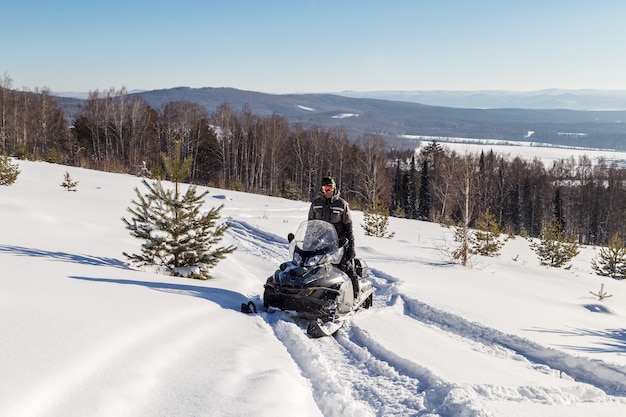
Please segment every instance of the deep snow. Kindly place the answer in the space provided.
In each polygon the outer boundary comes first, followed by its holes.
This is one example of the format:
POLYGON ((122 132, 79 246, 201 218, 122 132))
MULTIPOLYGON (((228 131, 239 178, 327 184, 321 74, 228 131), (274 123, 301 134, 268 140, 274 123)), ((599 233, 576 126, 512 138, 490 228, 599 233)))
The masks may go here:
POLYGON ((263 282, 288 255, 285 236, 307 217, 308 203, 210 188, 206 207, 223 204, 222 216, 233 224, 224 241, 239 248, 213 270, 214 280, 202 281, 164 276, 127 267, 122 251, 137 252, 141 242, 131 237, 122 223, 141 180, 133 176, 106 173, 39 162, 16 161, 22 171, 15 185, 0 188, 0 415, 13 417, 130 416, 495 416, 626 416, 626 283, 594 275, 589 263, 600 249, 585 246, 569 270, 541 268, 527 241, 518 237, 507 242, 498 258, 473 257, 471 269, 450 262, 446 247, 452 243, 450 231, 436 224, 391 218, 392 240, 363 236, 361 213, 354 211, 357 255, 368 261, 376 290, 373 309, 361 312, 333 338, 309 339, 302 326, 280 312, 246 315, 239 312, 240 304, 252 299, 260 306, 263 282), (61 186, 66 170, 78 184, 78 192, 66 192, 61 186), (600 302, 589 291, 598 291, 602 282, 612 297, 600 302))

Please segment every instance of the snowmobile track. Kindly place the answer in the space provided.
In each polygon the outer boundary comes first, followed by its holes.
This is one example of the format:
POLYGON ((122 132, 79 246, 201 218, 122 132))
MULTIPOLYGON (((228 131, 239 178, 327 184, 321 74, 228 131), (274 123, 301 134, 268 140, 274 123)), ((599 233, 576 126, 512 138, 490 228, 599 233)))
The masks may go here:
MULTIPOLYGON (((324 416, 452 416, 459 415, 481 417, 485 415, 479 404, 473 400, 484 386, 448 383, 423 366, 398 356, 381 345, 375 337, 350 320, 332 337, 312 339, 307 336, 305 325, 294 321, 289 315, 277 312, 261 314, 311 385, 314 398, 324 416)), ((486 327, 413 298, 400 294, 396 289, 398 279, 379 270, 370 268, 370 276, 375 288, 373 307, 368 310, 358 312, 356 317, 372 314, 402 304, 404 317, 437 328, 453 337, 467 340, 468 345, 476 343, 487 346, 492 355, 512 360, 526 360, 540 372, 556 375, 565 374, 580 382, 592 385, 610 395, 626 397, 626 370, 622 367, 573 356, 535 343, 523 338, 486 327), (625 382, 616 384, 616 380, 625 382)), ((244 243, 245 249, 279 265, 287 256, 287 246, 285 241, 243 222, 235 222, 232 233, 237 241, 244 243)), ((546 396, 556 397, 558 393, 546 391, 546 396)), ((520 399, 512 401, 524 401, 524 393, 519 393, 520 399)), ((536 395, 541 395, 542 388, 538 386, 536 395)), ((503 394, 502 401, 512 400, 503 394)))
POLYGON ((438 327, 443 330, 488 346, 509 350, 531 362, 541 366, 546 366, 557 372, 565 374, 573 378, 577 381, 593 385, 610 395, 626 397, 626 367, 575 356, 546 347, 519 336, 504 333, 495 329, 489 328, 463 318, 454 314, 440 310, 416 299, 398 295, 392 290, 396 280, 379 271, 371 270, 378 282, 387 282, 383 285, 377 284, 385 289, 388 305, 394 304, 396 298, 400 297, 405 307, 405 315, 415 320, 438 327), (624 381, 619 384, 614 381, 624 381))
POLYGON ((314 398, 324 416, 380 416, 395 415, 412 416, 419 415, 425 411, 419 379, 400 372, 371 354, 366 347, 361 346, 350 338, 351 328, 339 330, 335 336, 319 339, 312 339, 307 336, 302 327, 281 313, 268 314, 268 322, 272 327, 277 337, 283 344, 312 386, 314 398), (376 409, 372 409, 372 404, 378 405, 376 409))

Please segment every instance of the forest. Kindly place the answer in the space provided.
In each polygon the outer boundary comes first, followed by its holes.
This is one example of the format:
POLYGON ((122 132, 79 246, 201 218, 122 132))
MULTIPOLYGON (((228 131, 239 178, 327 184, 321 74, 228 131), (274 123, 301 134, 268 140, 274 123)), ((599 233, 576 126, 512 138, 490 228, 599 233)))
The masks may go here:
POLYGON ((365 133, 353 139, 342 128, 304 127, 289 123, 282 115, 261 116, 253 114, 248 107, 235 109, 225 102, 210 113, 204 106, 184 101, 171 101, 157 109, 124 90, 91 91, 78 117, 70 123, 49 89, 22 91, 12 89, 11 80, 6 76, 0 80, 0 152, 19 159, 30 159, 119 173, 138 174, 144 161, 154 178, 164 178, 162 155, 171 157, 179 141, 184 157, 193 159, 189 183, 308 201, 319 192, 319 180, 326 175, 334 176, 344 197, 353 208, 361 209, 376 203, 388 208, 390 215, 451 224, 475 224, 491 212, 506 233, 536 237, 555 216, 567 234, 576 235, 579 244, 606 244, 615 233, 626 237, 626 173, 623 167, 612 161, 601 160, 595 163, 586 157, 564 159, 546 167, 540 159, 527 160, 489 152, 459 154, 432 142, 419 150, 393 148, 377 133, 365 133))

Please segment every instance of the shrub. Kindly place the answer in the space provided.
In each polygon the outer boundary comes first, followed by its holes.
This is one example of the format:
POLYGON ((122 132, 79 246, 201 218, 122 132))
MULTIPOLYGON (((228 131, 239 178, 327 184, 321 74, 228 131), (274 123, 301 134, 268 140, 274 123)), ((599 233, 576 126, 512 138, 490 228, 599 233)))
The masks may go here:
POLYGON ((551 223, 544 227, 541 232, 540 239, 540 243, 533 243, 531 246, 537 254, 541 265, 553 267, 562 267, 580 252, 574 235, 565 235, 561 225, 554 215, 551 223))
POLYGON ((8 186, 13 184, 16 180, 20 172, 17 164, 13 164, 10 159, 3 151, 0 155, 0 185, 4 185, 8 186))

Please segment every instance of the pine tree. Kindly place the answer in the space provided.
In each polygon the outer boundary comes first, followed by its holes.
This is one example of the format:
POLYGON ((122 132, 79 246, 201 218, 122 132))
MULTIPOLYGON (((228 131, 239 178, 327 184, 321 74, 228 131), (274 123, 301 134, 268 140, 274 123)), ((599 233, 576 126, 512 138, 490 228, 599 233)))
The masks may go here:
POLYGON ((65 172, 64 181, 59 185, 65 188, 68 192, 73 191, 73 192, 77 191, 77 188, 78 182, 72 180, 68 171, 65 172))
POLYGON ((401 162, 399 158, 395 160, 394 178, 393 187, 391 197, 391 201, 390 210, 394 216, 399 217, 406 217, 406 212, 404 209, 402 202, 404 198, 404 192, 402 184, 403 184, 403 173, 401 167, 401 162))
POLYGON ((554 215, 552 221, 546 226, 542 230, 540 234, 540 243, 531 245, 537 254, 541 265, 555 267, 561 267, 564 265, 579 253, 579 249, 575 236, 570 234, 566 236, 562 228, 561 224, 554 215))
POLYGON ((210 278, 208 271, 229 253, 234 251, 235 247, 213 246, 219 243, 229 224, 216 225, 223 205, 211 209, 205 213, 201 213, 204 198, 209 191, 198 194, 196 186, 189 186, 186 192, 181 195, 179 184, 189 174, 190 160, 181 161, 180 143, 177 143, 174 160, 163 155, 164 164, 167 172, 175 185, 174 190, 165 190, 160 180, 150 184, 146 180, 142 181, 148 191, 143 195, 136 187, 137 201, 133 200, 136 208, 127 208, 133 216, 131 221, 122 219, 133 236, 145 241, 141 249, 141 254, 123 254, 140 266, 153 265, 165 267, 171 275, 203 279, 210 278))
POLYGON ((476 224, 477 229, 470 238, 471 252, 475 254, 486 256, 497 256, 504 243, 499 239, 502 231, 494 216, 488 208, 483 219, 476 224))
POLYGON ((13 184, 16 180, 20 172, 17 164, 13 164, 9 158, 4 152, 0 152, 0 185, 4 185, 8 186, 13 184))
POLYGON ((592 267, 598 275, 611 277, 615 279, 622 279, 626 278, 626 249, 617 231, 612 237, 608 243, 608 246, 602 248, 597 258, 592 260, 592 267))
POLYGON ((508 231, 509 230, 514 234, 520 234, 522 229, 521 230, 520 207, 520 200, 519 185, 515 184, 510 187, 507 193, 503 217, 508 231))
POLYGON ((396 233, 388 233, 387 230, 389 218, 389 209, 376 198, 375 201, 364 210, 363 215, 364 223, 360 225, 364 228, 366 236, 369 236, 392 238, 396 233))
POLYGON ((559 188, 557 188, 555 192, 554 201, 554 215, 556 219, 556 221, 560 224, 562 229, 565 230, 566 226, 566 225, 563 214, 561 192, 559 188))
POLYGON ((420 187, 419 194, 419 201, 417 217, 418 219, 428 221, 430 218, 430 209, 432 201, 430 190, 430 179, 428 162, 425 158, 422 164, 420 187))
POLYGON ((411 159, 410 166, 407 178, 407 204, 405 210, 407 217, 413 219, 417 218, 418 214, 418 210, 417 205, 418 201, 417 194, 417 172, 415 164, 415 158, 414 155, 411 159))

